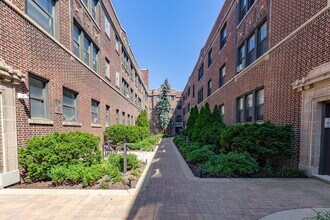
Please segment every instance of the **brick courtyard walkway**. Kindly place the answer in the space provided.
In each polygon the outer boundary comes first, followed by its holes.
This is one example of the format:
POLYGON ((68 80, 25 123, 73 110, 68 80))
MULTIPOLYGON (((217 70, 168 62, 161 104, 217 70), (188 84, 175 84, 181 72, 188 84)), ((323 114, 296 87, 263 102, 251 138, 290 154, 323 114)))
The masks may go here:
POLYGON ((283 210, 310 207, 330 207, 330 185, 325 184, 311 179, 285 179, 281 180, 273 179, 221 179, 211 180, 187 178, 178 158, 176 149, 170 139, 164 139, 159 147, 152 166, 149 180, 147 184, 147 189, 136 196, 121 196, 99 195, 95 193, 88 195, 47 195, 29 194, 25 195, 0 193, 0 219, 126 219, 128 215, 130 219, 257 219, 271 213, 283 210))

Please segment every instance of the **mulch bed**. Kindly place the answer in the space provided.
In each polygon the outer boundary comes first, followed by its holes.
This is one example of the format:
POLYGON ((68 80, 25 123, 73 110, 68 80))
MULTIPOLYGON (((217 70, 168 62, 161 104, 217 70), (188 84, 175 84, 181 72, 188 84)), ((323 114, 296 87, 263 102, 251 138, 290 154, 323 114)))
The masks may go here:
POLYGON ((108 187, 106 188, 102 188, 101 185, 102 182, 105 178, 99 180, 95 182, 94 186, 85 187, 81 184, 72 185, 70 182, 64 183, 61 185, 56 185, 54 184, 50 181, 41 182, 29 183, 19 183, 11 186, 8 188, 19 189, 77 189, 82 190, 80 189, 87 190, 126 190, 131 189, 129 188, 135 188, 141 175, 144 170, 147 164, 143 163, 142 163, 141 167, 136 170, 140 171, 140 175, 139 176, 135 176, 131 175, 130 171, 126 172, 128 173, 122 178, 128 180, 128 178, 133 177, 133 179, 131 182, 131 187, 128 184, 121 182, 114 183, 108 182, 108 187))

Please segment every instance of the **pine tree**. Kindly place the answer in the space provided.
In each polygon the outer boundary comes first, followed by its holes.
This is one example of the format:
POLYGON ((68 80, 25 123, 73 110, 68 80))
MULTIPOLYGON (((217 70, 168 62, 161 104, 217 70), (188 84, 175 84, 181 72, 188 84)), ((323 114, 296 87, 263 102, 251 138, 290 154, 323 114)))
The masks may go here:
POLYGON ((142 110, 144 111, 141 111, 136 120, 136 125, 140 127, 145 127, 149 129, 150 129, 150 124, 148 119, 147 110, 142 110))
POLYGON ((158 122, 157 126, 160 131, 165 132, 170 123, 170 86, 167 79, 165 79, 165 81, 163 85, 161 87, 162 89, 161 93, 159 97, 159 101, 157 104, 156 111, 158 122))
POLYGON ((198 117, 199 113, 197 106, 196 105, 191 109, 190 113, 187 123, 186 128, 186 132, 187 136, 191 139, 194 128, 194 126, 198 117))

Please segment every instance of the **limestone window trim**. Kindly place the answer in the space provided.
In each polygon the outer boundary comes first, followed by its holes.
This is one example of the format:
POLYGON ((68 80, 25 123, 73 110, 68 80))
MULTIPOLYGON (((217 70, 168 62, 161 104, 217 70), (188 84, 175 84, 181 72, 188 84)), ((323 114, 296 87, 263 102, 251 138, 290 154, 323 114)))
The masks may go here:
POLYGON ((94 128, 102 128, 102 125, 98 124, 93 124, 92 122, 91 127, 94 128))
POLYGON ((67 121, 63 121, 62 125, 68 127, 80 127, 83 125, 81 123, 77 122, 67 121))
POLYGON ((28 119, 28 123, 31 125, 54 125, 54 121, 47 119, 28 119))

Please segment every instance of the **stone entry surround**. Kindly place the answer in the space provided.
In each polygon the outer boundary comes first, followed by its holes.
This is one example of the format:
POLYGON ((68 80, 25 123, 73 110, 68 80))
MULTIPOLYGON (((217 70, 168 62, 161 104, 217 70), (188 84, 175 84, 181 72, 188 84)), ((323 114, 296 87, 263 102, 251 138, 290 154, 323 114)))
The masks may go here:
POLYGON ((13 69, 12 67, 7 65, 4 60, 0 58, 0 189, 4 187, 15 183, 19 181, 18 159, 17 146, 17 139, 16 116, 16 98, 15 85, 19 85, 24 79, 24 75, 18 70, 13 69))
POLYGON ((293 89, 302 92, 302 101, 301 124, 301 137, 300 160, 299 167, 304 170, 305 170, 308 176, 319 175, 320 157, 321 147, 322 119, 323 121, 322 114, 323 102, 330 100, 330 62, 329 62, 314 69, 308 76, 296 81, 293 85, 293 89))

